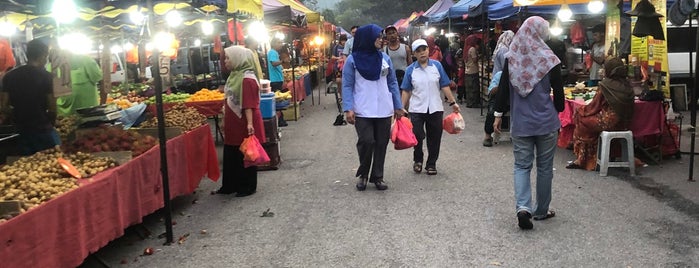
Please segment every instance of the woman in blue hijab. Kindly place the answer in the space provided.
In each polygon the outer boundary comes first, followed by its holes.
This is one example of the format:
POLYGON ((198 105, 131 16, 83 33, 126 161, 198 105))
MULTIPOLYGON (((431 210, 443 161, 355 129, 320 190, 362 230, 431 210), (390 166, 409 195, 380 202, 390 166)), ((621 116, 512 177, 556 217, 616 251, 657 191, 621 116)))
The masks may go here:
POLYGON ((397 81, 394 68, 389 56, 378 50, 382 47, 381 27, 374 24, 359 27, 354 37, 352 53, 345 62, 342 75, 342 92, 343 100, 342 104, 347 122, 354 125, 358 136, 357 149, 359 156, 360 164, 355 175, 358 179, 356 186, 357 190, 361 191, 365 190, 368 182, 374 183, 378 190, 385 190, 389 187, 385 184, 383 176, 385 155, 390 136, 391 126, 391 117, 395 115, 397 119, 404 114, 397 81))

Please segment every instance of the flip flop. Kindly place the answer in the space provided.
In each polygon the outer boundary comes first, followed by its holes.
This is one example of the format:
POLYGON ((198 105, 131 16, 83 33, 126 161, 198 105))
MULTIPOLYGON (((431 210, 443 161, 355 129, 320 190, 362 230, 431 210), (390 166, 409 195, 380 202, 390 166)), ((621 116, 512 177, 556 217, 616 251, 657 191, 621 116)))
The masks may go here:
POLYGON ((555 211, 551 210, 549 210, 545 216, 536 216, 532 218, 537 221, 544 220, 555 217, 556 214, 555 211))
POLYGON ((416 173, 421 173, 422 171, 422 163, 420 162, 415 162, 413 166, 413 171, 416 173))
POLYGON ((426 170, 427 175, 436 175, 437 173, 437 172, 436 168, 432 167, 428 167, 426 170))

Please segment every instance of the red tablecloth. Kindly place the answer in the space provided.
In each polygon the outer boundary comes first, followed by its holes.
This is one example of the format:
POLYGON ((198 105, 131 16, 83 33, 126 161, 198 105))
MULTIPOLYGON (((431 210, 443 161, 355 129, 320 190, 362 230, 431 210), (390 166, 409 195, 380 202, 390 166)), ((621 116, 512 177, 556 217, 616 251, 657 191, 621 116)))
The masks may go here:
MULTIPOLYGON (((196 109, 202 114, 208 117, 212 117, 217 115, 222 114, 223 100, 218 100, 216 101, 208 101, 188 102, 184 102, 185 106, 192 107, 196 109)), ((156 106, 153 104, 149 104, 147 107, 147 111, 154 115, 156 114, 156 106)), ((166 111, 177 103, 164 103, 162 108, 166 111)))
MULTIPOLYGON (((103 247, 110 241, 123 235, 126 227, 141 222, 143 217, 163 207, 162 182, 159 169, 160 163, 159 147, 155 147, 125 164, 98 174, 89 181, 84 182, 80 187, 45 203, 0 225, 0 258, 2 267, 75 267, 82 263, 85 257, 103 247)), ((217 157, 209 125, 205 125, 167 141, 170 192, 172 197, 192 193, 204 175, 215 181, 220 175, 217 157)))
MULTIPOLYGON (((295 80, 293 85, 291 81, 287 81, 286 84, 286 88, 288 88, 290 92, 291 91, 293 96, 295 96, 295 101, 299 102, 304 100, 306 96, 306 93, 304 79, 305 76, 301 76, 300 79, 295 80), (295 84, 295 89, 294 87, 295 84)), ((292 101, 294 100, 293 98, 292 101)))
MULTIPOLYGON (((634 107, 634 115, 629 129, 633 132, 634 137, 638 138, 649 135, 656 135, 662 133, 664 126, 665 114, 662 102, 657 101, 649 102, 636 100, 634 107)), ((562 126, 557 145, 565 149, 571 141, 575 127, 573 120, 575 109, 580 106, 585 105, 583 101, 566 100, 565 105, 565 110, 558 115, 562 126)))

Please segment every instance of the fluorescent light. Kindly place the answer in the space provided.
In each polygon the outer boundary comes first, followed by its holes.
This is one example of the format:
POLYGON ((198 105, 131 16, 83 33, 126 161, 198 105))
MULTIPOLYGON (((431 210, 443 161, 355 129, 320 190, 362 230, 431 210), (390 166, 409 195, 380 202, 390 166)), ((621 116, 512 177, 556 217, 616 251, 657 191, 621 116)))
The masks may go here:
POLYGON ((141 12, 137 11, 134 11, 129 14, 129 16, 131 21, 136 25, 142 25, 144 21, 145 17, 141 12))
POLYGON ((201 44, 201 40, 199 39, 195 39, 194 44, 194 46, 200 46, 201 44))
POLYGON ((201 23, 202 31, 203 34, 206 35, 210 35, 214 32, 214 28, 213 24, 209 21, 205 21, 201 23))
POLYGON ((15 25, 6 21, 1 21, 0 24, 0 35, 3 36, 9 37, 13 35, 16 31, 17 29, 15 25))
POLYGON ((171 10, 166 14, 166 18, 165 18, 167 22, 170 27, 176 27, 182 24, 183 19, 182 18, 180 14, 180 13, 175 10, 171 10))
POLYGON ((59 37, 58 42, 60 48, 71 52, 75 54, 86 54, 90 52, 92 48, 92 40, 85 35, 81 33, 77 32, 73 32, 59 37))
MULTIPOLYGON (((269 41, 269 38, 268 31, 265 26, 263 22, 259 21, 253 21, 248 28, 248 35, 252 36, 258 43, 265 43, 269 41)), ((284 35, 284 34, 279 32, 274 36, 278 38, 278 39, 283 40, 285 36, 284 35)))

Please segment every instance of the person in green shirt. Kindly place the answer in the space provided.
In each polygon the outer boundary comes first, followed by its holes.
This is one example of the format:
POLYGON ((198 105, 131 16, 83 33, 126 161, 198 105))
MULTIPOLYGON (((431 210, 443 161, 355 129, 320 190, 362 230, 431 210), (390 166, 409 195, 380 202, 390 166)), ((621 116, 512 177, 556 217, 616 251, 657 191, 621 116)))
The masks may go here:
POLYGON ((99 104, 99 99, 97 83, 102 80, 103 76, 102 70, 94 59, 86 55, 74 55, 70 58, 72 94, 67 96, 59 97, 57 100, 58 114, 63 115, 67 115, 74 114, 77 109, 96 106, 99 104))

